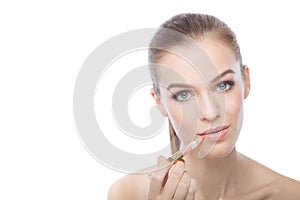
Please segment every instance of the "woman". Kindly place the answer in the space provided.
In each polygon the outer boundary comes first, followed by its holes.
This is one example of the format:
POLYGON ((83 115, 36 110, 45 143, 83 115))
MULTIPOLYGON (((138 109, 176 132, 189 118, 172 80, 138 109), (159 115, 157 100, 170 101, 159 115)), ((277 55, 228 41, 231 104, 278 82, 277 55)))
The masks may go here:
MULTIPOLYGON (((279 174, 236 151, 235 146, 243 121, 243 100, 247 98, 250 88, 249 68, 242 64, 242 59, 235 35, 227 25, 213 16, 197 14, 182 14, 173 17, 162 25, 151 42, 149 52, 149 61, 159 65, 149 65, 153 81, 153 88, 151 92, 156 104, 163 115, 169 118, 172 153, 175 152, 192 140, 202 140, 200 144, 176 164, 153 173, 150 178, 146 175, 127 175, 113 184, 108 195, 108 199, 113 200, 170 199, 202 199, 207 200, 234 199, 245 200, 274 199, 300 199, 300 182, 279 174), (177 32, 193 39, 202 48, 198 51, 183 43, 183 38, 170 39, 166 36, 166 30, 177 32), (171 52, 177 48, 186 55, 201 55, 201 59, 190 61, 175 53, 171 52), (166 46, 169 50, 154 48, 158 46, 166 46)), ((158 166, 164 159, 158 158, 158 166)))

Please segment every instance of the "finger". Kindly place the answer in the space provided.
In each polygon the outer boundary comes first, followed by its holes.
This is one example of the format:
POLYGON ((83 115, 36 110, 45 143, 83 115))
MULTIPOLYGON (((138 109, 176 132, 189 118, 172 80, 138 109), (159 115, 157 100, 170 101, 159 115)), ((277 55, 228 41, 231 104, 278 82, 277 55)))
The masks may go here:
POLYGON ((192 178, 191 177, 189 187, 187 192, 186 199, 187 200, 193 200, 195 199, 196 187, 196 180, 192 178))
MULTIPOLYGON (((158 171, 157 171, 151 175, 150 183, 149 185, 147 195, 148 193, 148 199, 154 199, 161 194, 161 191, 164 184, 165 178, 167 176, 168 172, 171 167, 171 164, 170 166, 162 169, 158 171)), ((165 162, 167 162, 165 158, 164 157, 160 157, 158 160, 158 162, 157 166, 159 166, 165 162)))
POLYGON ((162 199, 171 199, 173 196, 175 192, 177 186, 179 182, 180 181, 184 171, 185 165, 185 163, 183 162, 178 162, 173 169, 169 176, 164 188, 163 195, 164 198, 162 199))
POLYGON ((185 199, 186 196, 188 192, 189 188, 190 180, 190 176, 185 172, 182 177, 180 181, 177 186, 174 196, 173 200, 180 200, 185 199))

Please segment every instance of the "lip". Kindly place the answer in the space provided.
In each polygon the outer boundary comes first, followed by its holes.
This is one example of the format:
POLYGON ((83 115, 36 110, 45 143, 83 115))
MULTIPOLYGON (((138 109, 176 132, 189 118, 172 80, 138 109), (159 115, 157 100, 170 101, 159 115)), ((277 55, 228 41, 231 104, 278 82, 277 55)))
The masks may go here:
POLYGON ((209 129, 197 134, 199 136, 204 139, 204 138, 207 139, 211 140, 216 141, 222 140, 227 134, 229 131, 231 125, 226 125, 228 126, 222 126, 211 129, 209 129))

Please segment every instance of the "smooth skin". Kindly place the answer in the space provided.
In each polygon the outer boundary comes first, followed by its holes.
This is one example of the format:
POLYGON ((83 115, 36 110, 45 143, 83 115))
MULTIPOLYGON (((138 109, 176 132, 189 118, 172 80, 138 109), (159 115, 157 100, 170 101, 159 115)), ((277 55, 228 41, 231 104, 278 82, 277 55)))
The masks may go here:
MULTIPOLYGON (((250 85, 249 69, 246 65, 243 75, 241 71, 234 55, 231 49, 221 42, 210 39, 199 41, 199 43, 213 61, 217 69, 221 73, 230 69, 235 73, 227 73, 219 82, 232 81, 234 85, 224 85, 217 84, 218 87, 208 87, 202 79, 197 74, 189 64, 182 59, 172 54, 166 54, 160 59, 159 63, 169 66, 174 70, 183 76, 194 89, 193 91, 182 90, 181 88, 174 88, 172 94, 179 94, 177 99, 171 98, 170 93, 164 88, 160 88, 161 93, 159 96, 152 91, 152 95, 158 107, 163 115, 170 118, 171 116, 174 128, 178 125, 184 129, 189 131, 189 126, 188 119, 182 119, 178 111, 181 105, 189 103, 189 101, 198 101, 199 105, 203 109, 197 113, 200 123, 198 132, 205 130, 212 125, 220 125, 222 120, 226 116, 225 124, 230 124, 230 131, 222 140, 218 141, 213 150, 203 159, 199 159, 198 154, 201 148, 201 144, 184 158, 185 162, 178 162, 174 165, 152 174, 151 178, 146 175, 134 175, 130 174, 123 177, 113 184, 110 189, 108 196, 108 200, 169 200, 173 199, 184 200, 276 200, 300 200, 300 182, 279 174, 242 154, 236 151, 235 146, 242 124, 243 114, 243 101, 249 95, 250 85), (225 92, 226 107, 222 107, 217 104, 207 100, 209 95, 213 93, 217 96, 225 92)), ((183 144, 186 135, 178 135, 183 144)), ((164 159, 159 157, 158 165, 164 159)), ((163 78, 166 74, 158 74, 163 78)), ((196 133, 190 133, 192 137, 196 133)))

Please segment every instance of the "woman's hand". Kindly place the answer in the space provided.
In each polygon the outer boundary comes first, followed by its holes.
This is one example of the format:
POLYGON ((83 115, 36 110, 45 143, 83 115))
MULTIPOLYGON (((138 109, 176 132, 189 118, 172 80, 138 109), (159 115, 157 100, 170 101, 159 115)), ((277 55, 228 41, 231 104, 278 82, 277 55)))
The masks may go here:
MULTIPOLYGON (((196 183, 195 179, 191 178, 185 171, 185 162, 179 161, 174 165, 153 173, 151 177, 150 182, 147 193, 147 200, 194 200, 196 189, 196 183)), ((160 163, 165 162, 165 158, 161 157, 158 162, 158 167, 160 163)))

